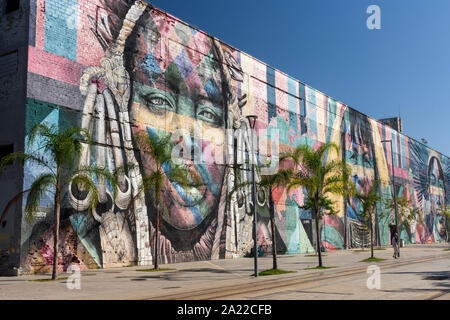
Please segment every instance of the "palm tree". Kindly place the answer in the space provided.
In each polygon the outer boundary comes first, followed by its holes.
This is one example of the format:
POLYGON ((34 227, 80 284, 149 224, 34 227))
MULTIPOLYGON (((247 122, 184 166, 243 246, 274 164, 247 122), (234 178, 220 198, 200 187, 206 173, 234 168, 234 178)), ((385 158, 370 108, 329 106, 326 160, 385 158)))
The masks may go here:
POLYGON ((159 247, 158 241, 161 219, 165 209, 161 195, 167 191, 164 186, 167 179, 177 184, 182 187, 195 186, 199 185, 199 178, 191 174, 189 170, 184 165, 176 164, 172 159, 172 150, 171 135, 166 135, 161 137, 155 134, 149 134, 143 131, 136 136, 135 140, 137 145, 141 151, 148 154, 154 160, 152 172, 148 175, 143 174, 141 183, 125 211, 124 220, 137 199, 144 193, 148 192, 156 210, 156 218, 154 238, 154 268, 156 271, 159 267, 158 253, 159 247))
MULTIPOLYGON (((34 181, 29 189, 23 191, 15 196, 7 205, 1 216, 3 219, 9 207, 13 201, 20 199, 22 194, 28 193, 25 208, 26 220, 31 221, 37 212, 41 199, 47 192, 54 192, 54 246, 53 257, 52 280, 55 280, 57 276, 58 260, 58 251, 60 220, 60 212, 62 193, 62 188, 71 181, 77 184, 80 190, 86 190, 91 192, 96 196, 97 192, 96 186, 89 175, 93 174, 105 177, 111 184, 114 188, 114 194, 116 191, 116 183, 114 177, 104 169, 93 167, 84 167, 73 170, 73 164, 80 155, 83 148, 83 143, 90 147, 92 143, 92 139, 86 130, 76 127, 71 127, 61 131, 55 126, 49 126, 45 124, 38 124, 32 128, 28 136, 28 140, 27 145, 30 152, 18 152, 7 155, 0 160, 0 174, 8 165, 23 165, 25 161, 34 163, 45 168, 45 172, 41 173, 34 181), (50 157, 49 161, 43 160, 43 153, 50 157), (37 148, 32 147, 36 141, 37 148)), ((97 204, 98 198, 94 195, 90 203, 90 210, 94 208, 97 204)))
POLYGON ((378 192, 379 181, 375 180, 366 194, 357 192, 355 196, 361 202, 362 206, 362 211, 358 213, 361 218, 365 221, 370 232, 371 260, 374 258, 373 241, 373 220, 375 216, 375 212, 377 205, 381 198, 378 192))
POLYGON ((276 241, 275 218, 275 207, 273 197, 273 189, 280 187, 287 186, 291 178, 293 171, 289 169, 280 169, 276 174, 270 175, 263 175, 259 184, 262 188, 267 188, 269 192, 269 209, 271 225, 272 248, 273 262, 273 268, 274 270, 278 269, 276 247, 276 241))
MULTIPOLYGON (((440 206, 441 214, 444 215, 446 238, 447 236, 447 241, 449 241, 449 229, 448 220, 450 217, 450 205, 444 204, 440 206)), ((420 217, 420 214, 417 215, 420 217)))
POLYGON ((335 150, 337 154, 340 151, 337 145, 331 142, 321 145, 315 152, 309 145, 301 145, 291 152, 283 156, 284 159, 292 159, 297 169, 288 185, 288 190, 301 186, 305 188, 307 192, 307 197, 301 209, 312 210, 312 215, 315 220, 317 251, 319 263, 319 268, 323 267, 321 251, 321 242, 319 228, 320 220, 324 214, 332 215, 337 213, 334 208, 334 202, 328 197, 332 194, 347 195, 353 188, 347 187, 353 183, 348 180, 350 169, 343 161, 331 160, 326 163, 324 158, 329 150, 335 150))
POLYGON ((412 204, 412 201, 406 196, 400 196, 394 202, 393 198, 388 198, 384 200, 385 208, 391 212, 397 208, 398 222, 398 232, 400 236, 402 230, 406 231, 410 242, 411 240, 411 223, 415 222, 419 223, 423 223, 421 216, 420 209, 412 204))
MULTIPOLYGON (((260 180, 260 181, 256 183, 257 187, 259 188, 268 190, 269 198, 269 210, 271 225, 272 251, 273 261, 273 268, 274 270, 278 269, 276 247, 276 239, 275 212, 275 207, 273 199, 273 189, 280 187, 287 186, 290 180, 293 173, 292 169, 280 169, 277 173, 270 175, 263 175, 260 180)), ((230 205, 231 200, 234 193, 243 188, 247 186, 252 184, 252 181, 249 181, 241 183, 235 185, 228 195, 228 205, 230 205)), ((259 167, 255 169, 259 172, 259 167)))
POLYGON ((440 206, 441 213, 445 215, 446 217, 450 217, 450 205, 444 205, 446 204, 440 206))

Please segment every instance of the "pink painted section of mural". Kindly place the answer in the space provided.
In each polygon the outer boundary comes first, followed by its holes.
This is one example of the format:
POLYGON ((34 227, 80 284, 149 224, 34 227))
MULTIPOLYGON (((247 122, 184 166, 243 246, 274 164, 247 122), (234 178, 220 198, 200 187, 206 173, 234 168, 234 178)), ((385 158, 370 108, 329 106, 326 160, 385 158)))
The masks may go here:
POLYGON ((37 49, 43 50, 44 46, 45 36, 45 0, 37 0, 36 17, 36 35, 35 40, 36 38, 35 44, 37 49))
POLYGON ((39 50, 33 46, 29 46, 28 71, 63 82, 79 86, 81 76, 86 66, 83 65, 70 60, 42 50, 39 50))
POLYGON ((91 21, 88 16, 92 17, 101 21, 99 18, 107 16, 108 10, 102 7, 100 1, 95 0, 93 1, 79 1, 78 10, 77 51, 76 61, 86 66, 91 65, 98 65, 100 60, 104 56, 104 52, 99 42, 93 40, 91 28, 97 28, 91 21))

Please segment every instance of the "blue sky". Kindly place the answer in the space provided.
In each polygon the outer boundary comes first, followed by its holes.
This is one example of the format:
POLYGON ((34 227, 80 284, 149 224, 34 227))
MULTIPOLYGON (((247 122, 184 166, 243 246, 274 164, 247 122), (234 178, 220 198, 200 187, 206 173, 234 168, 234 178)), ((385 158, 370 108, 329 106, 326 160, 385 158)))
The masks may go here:
POLYGON ((281 0, 277 1, 259 0, 229 0, 225 1, 199 0, 155 0, 150 3, 211 34, 245 52, 362 112, 377 119, 398 116, 402 117, 404 133, 418 140, 425 138, 431 147, 450 157, 450 14, 450 0, 370 0, 281 0), (366 27, 367 7, 372 4, 381 7, 381 30, 370 30, 366 27))

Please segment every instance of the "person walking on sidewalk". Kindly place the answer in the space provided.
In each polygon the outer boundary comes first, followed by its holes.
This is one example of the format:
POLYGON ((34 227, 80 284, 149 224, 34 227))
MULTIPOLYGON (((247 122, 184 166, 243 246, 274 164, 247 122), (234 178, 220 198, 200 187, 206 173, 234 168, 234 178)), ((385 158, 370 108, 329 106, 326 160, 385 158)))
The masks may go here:
POLYGON ((400 256, 399 247, 399 239, 396 227, 393 227, 391 235, 391 241, 394 251, 394 255, 392 256, 396 259, 400 256))

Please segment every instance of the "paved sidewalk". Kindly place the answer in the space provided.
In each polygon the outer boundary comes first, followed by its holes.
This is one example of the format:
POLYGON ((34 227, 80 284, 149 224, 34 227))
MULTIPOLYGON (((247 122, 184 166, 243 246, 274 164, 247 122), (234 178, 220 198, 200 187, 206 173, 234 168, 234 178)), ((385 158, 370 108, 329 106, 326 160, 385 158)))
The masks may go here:
MULTIPOLYGON (((184 299, 196 299, 195 294, 204 290, 223 290, 220 288, 240 288, 259 285, 263 283, 282 281, 300 281, 304 278, 324 277, 328 275, 339 274, 361 270, 374 263, 366 263, 360 261, 370 256, 370 251, 360 252, 360 250, 341 250, 324 253, 323 261, 325 266, 334 266, 338 268, 323 270, 304 270, 317 266, 317 257, 305 254, 297 255, 280 255, 278 261, 279 269, 297 271, 289 274, 253 278, 253 258, 244 258, 161 265, 161 268, 172 268, 176 270, 154 272, 138 271, 152 267, 130 267, 81 271, 81 289, 68 289, 66 280, 39 282, 29 280, 48 279, 51 275, 31 275, 15 277, 0 277, 0 300, 17 299, 61 299, 65 300, 86 299, 146 299, 182 297, 184 299)), ((401 249, 401 258, 396 260, 392 257, 393 251, 391 247, 375 251, 375 257, 388 259, 377 263, 381 268, 396 265, 406 267, 411 263, 426 261, 433 264, 433 259, 450 259, 450 251, 443 251, 449 245, 435 246, 423 246, 408 246, 401 249)), ((272 256, 259 258, 259 265, 260 271, 270 269, 272 265, 272 256)), ((69 273, 61 273, 59 277, 69 277, 69 273)))

